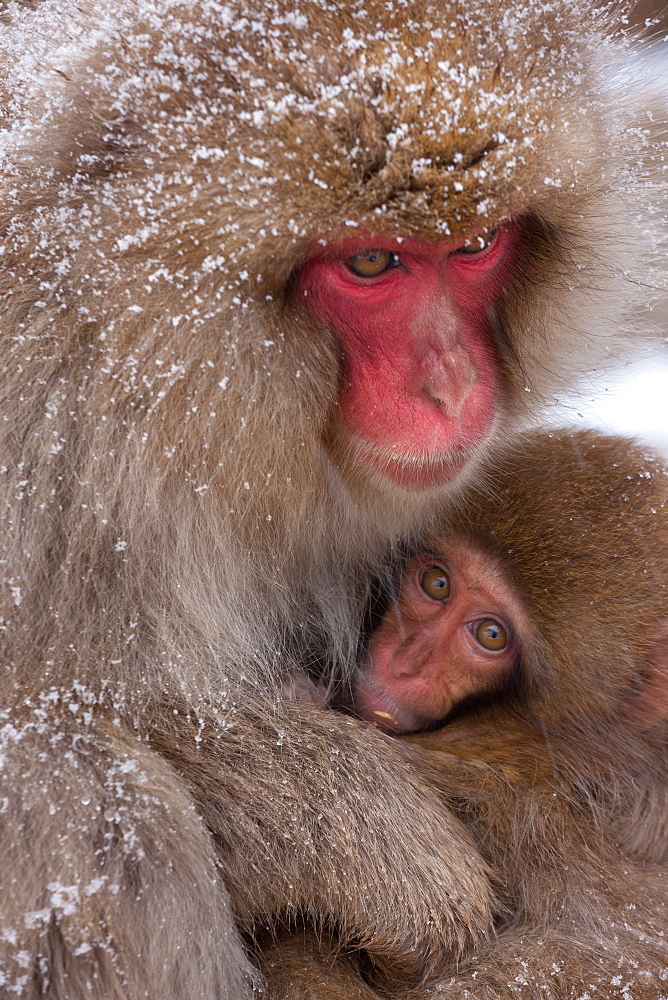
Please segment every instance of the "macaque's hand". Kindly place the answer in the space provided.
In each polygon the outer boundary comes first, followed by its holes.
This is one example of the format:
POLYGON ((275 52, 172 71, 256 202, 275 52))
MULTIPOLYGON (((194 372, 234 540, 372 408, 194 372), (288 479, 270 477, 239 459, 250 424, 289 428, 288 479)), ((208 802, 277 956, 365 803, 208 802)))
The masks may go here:
POLYGON ((152 734, 153 743, 190 782, 198 807, 217 844, 224 884, 231 894, 240 927, 252 932, 258 923, 301 918, 339 928, 342 943, 368 952, 382 982, 415 985, 450 968, 491 930, 494 902, 488 868, 465 830, 433 783, 419 772, 403 745, 368 724, 303 703, 268 703, 264 712, 239 709, 235 725, 219 725, 213 717, 202 727, 182 713, 169 717, 170 732, 152 734))
POLYGON ((296 669, 288 676, 283 685, 283 696, 285 700, 311 704, 325 709, 328 705, 327 690, 325 684, 317 684, 303 671, 296 669))

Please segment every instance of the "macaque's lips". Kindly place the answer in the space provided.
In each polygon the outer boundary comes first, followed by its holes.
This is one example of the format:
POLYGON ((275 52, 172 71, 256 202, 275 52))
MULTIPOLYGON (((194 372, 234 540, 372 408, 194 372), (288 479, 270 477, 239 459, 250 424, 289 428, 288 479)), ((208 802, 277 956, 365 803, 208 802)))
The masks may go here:
POLYGON ((453 481, 461 472, 471 457, 471 453, 467 451, 459 451, 444 455, 436 455, 425 458, 406 455, 387 449, 379 448, 358 439, 356 443, 356 458, 395 484, 408 490, 417 491, 432 489, 453 481))
POLYGON ((434 720, 423 718, 405 709, 399 710, 377 707, 379 708, 369 708, 360 713, 365 720, 377 724, 378 728, 390 734, 405 734, 415 732, 420 732, 433 725, 434 720))

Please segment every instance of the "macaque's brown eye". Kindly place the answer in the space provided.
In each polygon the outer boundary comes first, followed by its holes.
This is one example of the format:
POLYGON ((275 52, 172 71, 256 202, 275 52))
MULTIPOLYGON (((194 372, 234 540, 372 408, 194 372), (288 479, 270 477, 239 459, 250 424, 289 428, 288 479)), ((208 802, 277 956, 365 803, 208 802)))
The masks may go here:
POLYGON ((423 572, 420 579, 420 583, 423 590, 431 599, 438 601, 443 601, 450 597, 451 588, 449 575, 442 568, 434 566, 427 569, 423 572))
POLYGON ((496 651, 504 649, 508 643, 508 637, 505 629, 500 623, 495 620, 490 618, 486 618, 479 623, 475 629, 475 637, 478 643, 484 648, 488 650, 496 651))
POLYGON ((494 231, 477 234, 469 239, 460 247, 454 252, 458 254, 471 255, 479 253, 485 250, 490 246, 494 239, 496 234, 496 230, 492 230, 494 231))
POLYGON ((346 267, 355 274, 362 277, 374 277, 381 274, 396 263, 396 257, 391 251, 384 249, 369 249, 353 256, 345 260, 346 267))

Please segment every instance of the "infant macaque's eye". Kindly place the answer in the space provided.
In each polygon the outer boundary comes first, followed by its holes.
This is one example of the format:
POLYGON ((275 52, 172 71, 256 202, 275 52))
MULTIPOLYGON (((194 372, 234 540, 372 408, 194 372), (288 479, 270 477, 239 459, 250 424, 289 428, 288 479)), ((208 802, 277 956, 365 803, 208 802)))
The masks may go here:
POLYGON ((451 587, 449 575, 440 567, 432 566, 422 572, 420 582, 422 590, 432 599, 438 601, 443 601, 450 597, 451 591, 451 587))
POLYGON ((474 634, 477 641, 482 647, 488 650, 495 651, 504 649, 508 643, 508 638, 505 628, 497 621, 487 617, 477 624, 474 634))

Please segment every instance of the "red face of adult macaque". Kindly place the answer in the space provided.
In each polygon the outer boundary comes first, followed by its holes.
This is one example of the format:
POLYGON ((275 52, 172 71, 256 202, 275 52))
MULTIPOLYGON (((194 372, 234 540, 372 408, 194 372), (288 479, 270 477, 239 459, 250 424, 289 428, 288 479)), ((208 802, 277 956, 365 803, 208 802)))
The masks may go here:
POLYGON ((516 227, 509 225, 495 232, 476 235, 466 242, 440 244, 357 232, 351 240, 320 248, 302 271, 297 290, 316 319, 325 320, 337 336, 344 357, 342 386, 332 439, 333 448, 408 489, 425 489, 453 479, 470 459, 472 450, 489 436, 495 421, 500 387, 488 314, 514 259, 519 236, 516 227))
POLYGON ((523 606, 491 556, 460 540, 441 540, 431 552, 414 557, 408 564, 402 577, 398 599, 372 635, 355 693, 355 707, 359 715, 392 732, 417 732, 444 719, 457 704, 472 695, 489 693, 508 679, 519 655, 519 642, 529 633, 523 606))

